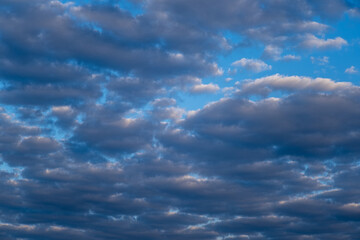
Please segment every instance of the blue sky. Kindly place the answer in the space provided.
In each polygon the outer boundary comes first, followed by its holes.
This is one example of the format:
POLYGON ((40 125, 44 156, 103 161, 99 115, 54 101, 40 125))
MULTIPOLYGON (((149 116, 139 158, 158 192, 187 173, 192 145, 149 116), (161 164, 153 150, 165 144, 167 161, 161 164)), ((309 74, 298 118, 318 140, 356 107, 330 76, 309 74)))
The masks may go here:
POLYGON ((0 7, 0 239, 52 240, 75 239, 98 240, 171 240, 183 239, 230 240, 298 240, 359 239, 360 197, 358 186, 360 178, 359 152, 360 136, 360 60, 360 15, 359 2, 355 0, 144 0, 75 0, 2 0, 0 7))

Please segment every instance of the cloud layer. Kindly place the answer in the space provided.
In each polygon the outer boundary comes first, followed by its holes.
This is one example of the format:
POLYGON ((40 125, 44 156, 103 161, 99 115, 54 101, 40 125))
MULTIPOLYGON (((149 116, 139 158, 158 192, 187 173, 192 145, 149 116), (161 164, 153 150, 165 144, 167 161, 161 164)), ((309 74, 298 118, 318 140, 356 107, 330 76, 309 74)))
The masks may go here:
POLYGON ((295 1, 237 0, 199 0, 195 1, 171 0, 88 1, 2 0, 0 9, 0 238, 7 240, 23 239, 150 240, 289 239, 293 240, 316 239, 357 239, 360 234, 360 192, 357 185, 359 179, 360 107, 360 89, 357 83, 339 77, 338 72, 356 73, 355 66, 339 64, 339 70, 333 77, 326 73, 322 76, 301 72, 300 62, 306 61, 325 68, 330 58, 318 56, 316 51, 340 51, 355 46, 355 42, 339 36, 341 31, 326 35, 344 14, 359 11, 352 1, 299 0, 295 1), (291 66, 300 74, 289 74, 291 66))

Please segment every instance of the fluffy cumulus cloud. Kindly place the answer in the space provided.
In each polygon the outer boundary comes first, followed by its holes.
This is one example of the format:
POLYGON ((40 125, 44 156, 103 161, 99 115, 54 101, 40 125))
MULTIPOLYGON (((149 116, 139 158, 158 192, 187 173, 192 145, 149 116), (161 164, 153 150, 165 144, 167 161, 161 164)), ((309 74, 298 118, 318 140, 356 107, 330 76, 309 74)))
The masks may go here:
POLYGON ((220 89, 218 85, 212 83, 206 84, 201 84, 203 83, 195 85, 189 90, 193 93, 212 93, 218 91, 220 89))
POLYGON ((303 47, 308 48, 328 49, 334 48, 335 49, 339 49, 343 47, 344 46, 348 45, 348 42, 342 38, 341 37, 337 37, 333 39, 325 39, 317 38, 317 37, 313 35, 309 35, 307 36, 306 36, 301 44, 303 47))
POLYGON ((275 1, 261 0, 171 0, 84 1, 16 0, 2 0, 0 6, 0 239, 53 240, 78 239, 83 240, 194 240, 269 239, 294 240, 357 239, 360 235, 360 194, 357 184, 359 180, 360 108, 360 87, 356 79, 358 57, 352 53, 358 51, 359 30, 355 29, 359 5, 355 1, 335 0, 330 1, 318 0, 275 1))

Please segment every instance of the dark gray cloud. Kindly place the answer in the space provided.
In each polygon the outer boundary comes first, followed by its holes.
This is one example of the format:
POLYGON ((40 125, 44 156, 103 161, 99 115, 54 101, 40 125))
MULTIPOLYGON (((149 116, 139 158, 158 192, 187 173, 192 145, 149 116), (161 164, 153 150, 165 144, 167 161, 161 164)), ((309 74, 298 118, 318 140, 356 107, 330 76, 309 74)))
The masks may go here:
POLYGON ((76 139, 78 141, 83 141, 87 143, 90 148, 97 149, 107 152, 122 153, 122 152, 131 153, 146 147, 146 145, 151 144, 152 134, 152 128, 151 124, 145 120, 137 119, 121 118, 108 121, 94 120, 86 121, 78 127, 75 133, 76 139))
MULTIPOLYGON (((358 109, 358 89, 356 93, 347 95, 333 94, 329 95, 317 94, 301 94, 291 95, 284 99, 268 99, 258 102, 254 102, 243 99, 225 99, 209 106, 185 120, 184 126, 190 130, 196 130, 195 135, 187 135, 176 132, 182 138, 176 137, 177 141, 181 139, 188 139, 187 143, 192 142, 187 151, 193 148, 195 152, 206 146, 208 141, 220 146, 224 144, 235 152, 230 153, 234 158, 243 149, 261 149, 268 152, 269 158, 275 155, 291 155, 307 157, 330 157, 339 154, 354 153, 355 150, 353 144, 358 141, 358 136, 351 131, 357 128, 358 109)), ((247 162, 246 156, 240 158, 247 162)), ((215 146, 210 151, 217 151, 215 146)))

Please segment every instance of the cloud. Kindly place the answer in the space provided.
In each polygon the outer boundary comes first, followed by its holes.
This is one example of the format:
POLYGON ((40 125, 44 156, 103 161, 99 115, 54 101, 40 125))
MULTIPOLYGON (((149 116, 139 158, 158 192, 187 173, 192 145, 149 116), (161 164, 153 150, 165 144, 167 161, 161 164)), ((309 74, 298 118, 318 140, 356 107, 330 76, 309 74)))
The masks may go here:
POLYGON ((345 73, 352 74, 358 73, 357 69, 353 66, 350 67, 345 70, 345 73))
POLYGON ((204 93, 214 93, 219 90, 220 90, 220 87, 216 84, 211 83, 207 84, 205 84, 199 83, 201 84, 197 84, 191 87, 190 92, 193 93, 197 94, 204 93))
POLYGON ((345 90, 354 86, 349 82, 334 82, 333 80, 326 78, 317 78, 313 79, 308 77, 298 76, 285 76, 278 74, 270 76, 261 78, 246 82, 241 85, 240 94, 255 94, 266 95, 273 91, 281 90, 282 91, 328 91, 345 90))
POLYGON ((96 110, 88 118, 84 119, 84 122, 78 127, 74 133, 73 140, 77 142, 82 142, 87 145, 89 149, 97 149, 109 155, 116 155, 124 153, 132 153, 143 148, 148 144, 150 144, 149 140, 152 138, 152 124, 145 119, 139 119, 127 118, 120 116, 116 113, 116 109, 110 110, 100 108, 96 110))
MULTIPOLYGON (((359 90, 356 86, 350 86, 345 94, 336 91, 323 94, 314 88, 314 92, 308 94, 297 90, 293 95, 283 96, 282 98, 253 101, 235 96, 212 103, 188 116, 182 126, 182 130, 170 130, 159 139, 169 151, 167 156, 179 155, 181 159, 187 159, 201 176, 214 176, 200 182, 204 184, 211 179, 229 180, 231 182, 235 179, 242 183, 231 188, 244 187, 246 188, 235 190, 247 195, 248 201, 232 203, 230 196, 227 204, 235 204, 237 208, 230 210, 236 217, 221 220, 211 224, 211 228, 224 235, 229 234, 237 235, 244 234, 255 236, 260 233, 267 238, 278 238, 282 236, 290 236, 294 226, 299 232, 299 238, 309 235, 324 238, 338 234, 343 237, 342 231, 329 231, 320 224, 312 224, 311 219, 317 219, 321 222, 331 222, 336 226, 351 229, 357 220, 344 211, 355 199, 351 193, 343 195, 353 188, 350 179, 357 179, 354 175, 357 170, 345 167, 347 173, 341 174, 341 181, 337 182, 337 175, 333 173, 339 170, 333 163, 344 164, 351 159, 353 154, 360 154, 354 149, 359 139, 358 134, 349 133, 357 128, 357 110, 359 90), (316 233, 309 229, 310 225, 317 228, 316 233), (294 224, 286 225, 292 219, 296 219, 294 224), (281 226, 281 231, 276 231, 276 226, 281 226), (248 182, 254 183, 248 188, 246 187, 248 182), (334 217, 340 221, 333 222, 334 217), (284 195, 286 200, 280 200, 284 195), (330 156, 333 160, 328 162, 330 156)), ((209 205, 213 210, 219 209, 223 214, 227 211, 225 206, 218 202, 217 207, 209 205)), ((311 79, 298 79, 301 86, 318 82, 311 79)), ((224 186, 224 195, 230 193, 224 186)), ((335 82, 325 82, 336 87, 335 82)), ((199 191, 196 187, 198 183, 190 185, 199 191)), ((358 234, 356 230, 349 235, 358 234)), ((358 205, 351 205, 356 210, 358 205)), ((202 204, 211 204, 207 201, 202 204)), ((208 194, 207 199, 212 197, 208 194)))
POLYGON ((18 105, 55 105, 72 104, 77 105, 90 98, 99 98, 101 95, 100 91, 99 86, 95 85, 82 85, 77 87, 73 86, 69 86, 67 87, 63 86, 59 87, 51 84, 41 85, 40 86, 34 85, 19 86, 2 89, 0 91, 0 101, 7 104, 18 105))
POLYGON ((301 58, 300 56, 292 55, 290 54, 282 56, 281 55, 283 51, 281 48, 273 45, 270 45, 266 46, 262 55, 263 58, 266 59, 272 59, 276 61, 282 60, 285 61, 291 61, 300 60, 301 58))
POLYGON ((75 119, 77 116, 77 111, 75 110, 70 106, 53 106, 51 110, 51 114, 57 118, 57 123, 58 125, 64 128, 70 127, 76 124, 76 120, 75 119))
POLYGON ((301 57, 299 56, 288 54, 290 55, 286 55, 282 57, 282 60, 287 61, 297 61, 301 60, 301 57))
POLYGON ((238 67, 242 67, 249 71, 255 72, 256 73, 264 71, 271 70, 272 68, 272 66, 267 64, 261 60, 257 59, 249 59, 243 58, 239 60, 232 63, 232 66, 238 67))
POLYGON ((312 56, 310 58, 312 63, 315 64, 315 63, 319 65, 325 65, 329 63, 329 58, 328 56, 318 57, 316 58, 312 56))
POLYGON ((262 53, 263 58, 267 59, 271 59, 278 60, 281 58, 281 55, 283 51, 282 49, 276 46, 273 45, 269 45, 265 47, 263 54, 262 53))
MULTIPOLYGON (((357 84, 319 77, 277 74, 245 81, 237 74, 238 81, 232 86, 219 80, 231 81, 230 77, 240 68, 255 72, 271 70, 265 59, 277 60, 276 65, 288 64, 280 61, 299 60, 307 43, 316 49, 339 49, 347 44, 343 38, 326 39, 327 32, 342 15, 355 7, 348 1, 299 0, 295 1, 239 0, 199 0, 195 1, 165 0, 93 1, 85 1, 1 0, 0 13, 0 239, 41 239, 118 240, 128 240, 305 239, 356 239, 359 235, 359 169, 358 165, 360 136, 360 90, 357 84), (266 45, 261 59, 243 58, 235 62, 229 72, 221 70, 233 54, 255 50, 266 45), (202 107, 197 106, 207 97, 194 95, 216 93, 210 97, 213 101, 202 107), (230 86, 224 88, 216 82, 230 86)), ((329 59, 313 57, 313 63, 325 64, 329 59)))
POLYGON ((360 12, 358 8, 354 8, 349 10, 348 11, 349 15, 356 18, 360 17, 360 12))
MULTIPOLYGON (((198 134, 173 138, 179 147, 187 151, 201 154, 201 147, 216 143, 207 156, 209 162, 222 155, 230 161, 236 161, 241 155, 244 162, 250 161, 249 157, 256 158, 263 158, 262 154, 269 154, 267 158, 273 158, 272 151, 278 151, 285 154, 293 154, 303 156, 307 154, 319 156, 335 150, 331 147, 324 147, 331 141, 340 141, 344 151, 348 147, 352 149, 352 142, 344 139, 351 137, 355 142, 358 137, 349 135, 338 138, 338 134, 343 134, 342 129, 350 126, 343 125, 344 121, 351 125, 356 124, 353 120, 347 121, 348 117, 358 115, 355 106, 349 103, 358 95, 359 89, 354 87, 347 92, 347 96, 336 92, 325 95, 314 93, 299 93, 280 99, 266 99, 259 102, 252 102, 246 99, 224 99, 210 105, 190 116, 184 124, 191 131, 196 131, 198 134), (302 112, 307 115, 306 122, 298 126, 304 119, 295 117, 302 112), (334 111, 343 111, 343 117, 333 118, 334 111), (291 140, 286 137, 293 134, 300 138, 291 140), (190 144, 182 146, 181 139, 190 144), (229 155, 223 152, 225 148, 229 155), (251 150, 258 150, 253 154, 251 150), (336 108, 330 108, 335 104, 336 108), (333 139, 329 134, 333 133, 333 139), (311 135, 314 139, 310 141, 311 135), (325 135, 322 137, 322 130, 325 135), (268 138, 264 136, 269 134, 268 138), (197 148, 190 147, 197 146, 197 148)), ((331 83, 333 87, 337 87, 336 83, 331 83)), ((169 139, 164 142, 169 143, 173 141, 169 139)), ((180 132, 173 135, 182 135, 180 132)), ((318 83, 310 81, 310 84, 318 83)), ((308 84, 309 80, 304 80, 308 84)))
POLYGON ((301 44, 302 47, 310 49, 340 49, 344 46, 348 45, 347 41, 340 37, 337 37, 333 39, 320 39, 313 35, 307 35, 304 39, 301 44))
POLYGON ((337 0, 329 4, 319 1, 314 2, 306 0, 297 1, 291 5, 283 1, 277 2, 270 2, 261 0, 251 1, 247 0, 239 2, 234 0, 227 0, 225 4, 220 4, 214 0, 208 1, 199 1, 195 3, 191 3, 179 1, 168 2, 163 0, 157 0, 148 5, 149 10, 154 14, 161 16, 166 16, 167 21, 181 22, 184 25, 193 27, 196 26, 203 30, 220 30, 227 29, 233 31, 251 39, 255 39, 266 44, 293 43, 299 37, 307 33, 317 34, 321 33, 329 27, 324 24, 314 21, 314 16, 319 16, 323 19, 335 19, 341 17, 342 13, 350 8, 343 0, 337 0), (241 11, 246 8, 247 11, 241 11))

